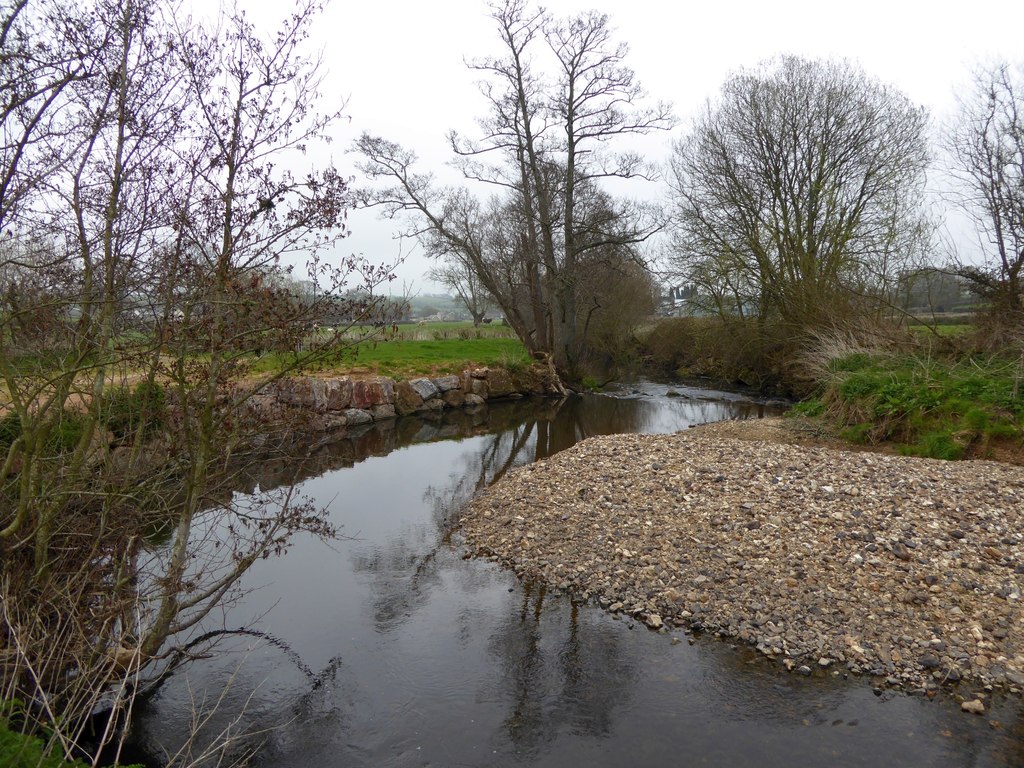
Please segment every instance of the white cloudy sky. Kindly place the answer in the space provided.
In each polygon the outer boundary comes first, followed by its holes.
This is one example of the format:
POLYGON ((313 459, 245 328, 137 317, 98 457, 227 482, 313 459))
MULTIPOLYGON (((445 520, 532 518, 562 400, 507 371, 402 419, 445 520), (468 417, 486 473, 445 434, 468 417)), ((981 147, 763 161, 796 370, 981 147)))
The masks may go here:
MULTIPOLYGON (((630 44, 629 62, 652 98, 672 102, 681 121, 676 131, 647 143, 647 150, 659 159, 667 157, 670 139, 686 130, 687 120, 719 87, 730 72, 784 52, 814 57, 846 57, 859 63, 869 74, 893 84, 940 119, 954 107, 954 90, 966 82, 971 66, 997 55, 1012 60, 1023 60, 1024 3, 1007 0, 976 0, 970 3, 865 0, 845 2, 791 0, 711 2, 651 0, 550 0, 545 6, 559 15, 592 8, 609 14, 620 39, 630 44)), ((330 151, 337 166, 355 174, 354 158, 343 151, 363 131, 379 134, 414 148, 427 165, 443 168, 446 152, 445 134, 452 128, 471 134, 484 105, 462 60, 498 52, 484 0, 379 0, 375 3, 334 0, 314 30, 315 44, 322 46, 329 75, 324 94, 327 99, 347 99, 348 123, 338 126, 330 151)), ((344 249, 384 261, 399 252, 390 224, 363 210, 350 219, 353 232, 344 249)), ((429 292, 421 277, 428 264, 414 251, 398 271, 400 281, 429 292)), ((266 0, 239 0, 259 17, 283 12, 288 4, 266 0)))

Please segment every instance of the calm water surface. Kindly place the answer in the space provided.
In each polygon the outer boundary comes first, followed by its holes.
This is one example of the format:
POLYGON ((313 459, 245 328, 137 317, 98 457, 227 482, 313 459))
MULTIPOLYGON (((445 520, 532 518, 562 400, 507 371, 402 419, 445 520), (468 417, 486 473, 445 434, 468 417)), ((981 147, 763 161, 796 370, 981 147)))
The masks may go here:
POLYGON ((283 558, 260 562, 246 578, 246 594, 202 630, 227 629, 217 653, 174 674, 140 715, 136 739, 153 756, 184 738, 196 702, 221 702, 205 731, 205 739, 223 728, 264 730, 257 764, 268 766, 633 766, 1014 766, 1024 764, 1024 719, 1019 701, 1001 701, 984 718, 964 715, 951 697, 932 701, 896 694, 874 695, 869 680, 828 675, 802 678, 716 638, 661 634, 526 583, 489 562, 466 559, 453 529, 459 509, 472 495, 514 467, 557 452, 588 436, 618 432, 674 432, 699 422, 770 415, 774 409, 739 396, 688 389, 647 384, 612 396, 587 396, 566 401, 496 405, 474 415, 454 414, 432 423, 409 419, 375 427, 322 449, 301 467, 268 465, 251 483, 265 487, 297 478, 301 491, 328 507, 348 538, 328 544, 304 538, 283 558))

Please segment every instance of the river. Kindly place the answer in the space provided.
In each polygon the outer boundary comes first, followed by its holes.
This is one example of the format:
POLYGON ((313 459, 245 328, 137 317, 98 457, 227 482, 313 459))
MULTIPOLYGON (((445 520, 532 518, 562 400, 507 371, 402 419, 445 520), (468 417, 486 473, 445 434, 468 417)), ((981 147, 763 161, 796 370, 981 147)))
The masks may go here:
POLYGON ((1020 701, 998 700, 984 718, 963 714, 951 695, 932 700, 891 692, 876 695, 868 679, 821 673, 805 679, 719 638, 657 632, 517 579, 491 562, 467 558, 457 535, 457 512, 470 497, 513 467, 549 456, 588 436, 618 432, 665 433, 724 418, 757 418, 778 410, 742 396, 646 383, 611 396, 589 395, 569 400, 495 404, 475 414, 449 414, 438 423, 407 419, 373 426, 352 438, 322 447, 302 466, 268 464, 249 482, 263 487, 296 480, 300 491, 327 507, 345 537, 330 543, 302 538, 286 556, 259 562, 246 577, 245 591, 199 631, 221 635, 215 652, 175 672, 138 713, 134 744, 152 759, 185 739, 195 709, 215 709, 196 743, 197 751, 220 731, 260 733, 238 743, 231 756, 258 744, 255 765, 292 767, 669 765, 708 766, 1008 766, 1024 764, 1024 736, 1020 701))

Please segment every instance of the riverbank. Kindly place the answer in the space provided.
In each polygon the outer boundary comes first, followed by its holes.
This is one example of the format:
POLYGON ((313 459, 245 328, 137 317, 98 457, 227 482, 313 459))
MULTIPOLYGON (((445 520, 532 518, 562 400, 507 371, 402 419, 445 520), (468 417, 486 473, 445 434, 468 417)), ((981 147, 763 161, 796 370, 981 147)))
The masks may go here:
POLYGON ((347 435, 350 429, 409 415, 431 418, 451 409, 474 409, 493 401, 531 396, 565 397, 566 390, 550 365, 536 364, 512 370, 496 367, 473 367, 456 374, 399 380, 377 375, 329 375, 292 377, 281 379, 248 401, 249 412, 258 428, 255 432, 257 441, 264 441, 272 434, 277 439, 284 435, 306 439, 314 435, 347 435))
POLYGON ((590 439, 546 461, 514 471, 472 503, 462 517, 463 532, 472 550, 510 566, 524 579, 537 579, 615 612, 633 615, 654 629, 680 627, 713 632, 745 642, 791 669, 809 674, 813 669, 878 676, 878 685, 926 690, 957 681, 1020 692, 1024 687, 1024 626, 1020 602, 1024 577, 1024 480, 1018 467, 990 461, 950 462, 729 437, 713 426, 666 436, 623 435, 590 439))

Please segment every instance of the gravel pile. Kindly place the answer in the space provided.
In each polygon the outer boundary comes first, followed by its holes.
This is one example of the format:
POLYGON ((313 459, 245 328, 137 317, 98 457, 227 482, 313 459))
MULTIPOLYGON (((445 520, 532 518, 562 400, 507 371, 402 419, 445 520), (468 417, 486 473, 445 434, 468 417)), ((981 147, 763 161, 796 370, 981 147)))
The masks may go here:
POLYGON ((464 513, 461 527, 472 551, 507 564, 525 579, 536 579, 612 611, 635 616, 653 629, 687 627, 737 638, 805 675, 817 667, 883 676, 888 685, 919 689, 961 680, 1020 692, 1024 687, 1024 524, 1024 472, 1020 467, 988 461, 948 462, 720 437, 711 429, 664 436, 624 435, 589 439, 556 457, 516 470, 476 499, 464 513))

